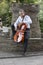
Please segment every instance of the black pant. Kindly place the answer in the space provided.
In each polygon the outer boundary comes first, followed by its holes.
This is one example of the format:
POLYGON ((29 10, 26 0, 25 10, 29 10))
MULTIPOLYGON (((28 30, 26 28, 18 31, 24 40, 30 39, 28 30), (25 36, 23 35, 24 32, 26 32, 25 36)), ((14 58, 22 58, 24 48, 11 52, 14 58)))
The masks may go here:
POLYGON ((30 36, 30 29, 26 29, 25 33, 24 37, 25 35, 24 39, 25 37, 24 42, 24 54, 27 50, 28 42, 28 40, 30 36))
POLYGON ((14 36, 16 32, 15 29, 14 24, 11 25, 12 33, 12 38, 14 36))
MULTIPOLYGON (((26 31, 24 35, 25 36, 24 39, 25 37, 24 42, 24 53, 27 51, 28 39, 30 36, 30 30, 28 29, 26 29, 26 31)), ((12 31, 12 36, 14 36, 16 32, 15 29, 14 24, 11 25, 12 31)))

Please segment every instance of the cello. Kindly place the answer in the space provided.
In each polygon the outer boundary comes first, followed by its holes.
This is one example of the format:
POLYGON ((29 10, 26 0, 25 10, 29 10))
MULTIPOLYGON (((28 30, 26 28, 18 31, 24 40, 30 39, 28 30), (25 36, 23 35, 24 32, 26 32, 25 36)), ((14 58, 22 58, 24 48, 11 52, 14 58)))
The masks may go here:
POLYGON ((24 34, 26 30, 27 26, 26 23, 21 23, 23 24, 20 24, 18 28, 20 29, 18 30, 17 31, 14 36, 14 41, 17 42, 24 42, 24 34))

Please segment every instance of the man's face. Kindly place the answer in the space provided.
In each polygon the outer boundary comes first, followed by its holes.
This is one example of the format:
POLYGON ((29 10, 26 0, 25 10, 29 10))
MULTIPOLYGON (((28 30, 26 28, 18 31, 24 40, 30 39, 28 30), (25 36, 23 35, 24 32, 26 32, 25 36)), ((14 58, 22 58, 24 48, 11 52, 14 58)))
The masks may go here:
POLYGON ((23 10, 20 15, 22 17, 26 16, 25 15, 25 12, 23 10))

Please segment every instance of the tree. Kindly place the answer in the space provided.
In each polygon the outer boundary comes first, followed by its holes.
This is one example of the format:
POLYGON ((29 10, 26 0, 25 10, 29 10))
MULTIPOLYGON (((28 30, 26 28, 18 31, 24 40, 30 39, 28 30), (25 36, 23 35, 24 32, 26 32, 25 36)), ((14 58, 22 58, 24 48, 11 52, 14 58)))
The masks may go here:
MULTIPOLYGON (((23 2, 28 3, 37 3, 41 0, 0 0, 0 16, 2 17, 2 21, 3 20, 6 22, 10 22, 11 20, 10 21, 11 16, 11 12, 9 12, 10 7, 11 3, 17 1, 15 2, 25 3, 23 2), (10 14, 10 15, 9 16, 9 14, 10 14)), ((40 10, 40 12, 41 13, 39 13, 41 17, 40 17, 41 19, 42 15, 43 12, 41 12, 43 10, 40 10)), ((42 5, 39 7, 43 7, 42 5)), ((43 0, 42 0, 42 1, 43 1, 43 0)))
POLYGON ((25 3, 23 2, 28 3, 39 3, 40 0, 20 0, 16 0, 17 3, 20 1, 20 3, 25 3))
POLYGON ((5 0, 1 2, 0 5, 0 15, 2 15, 6 13, 7 11, 8 13, 9 7, 6 1, 5 0))
POLYGON ((0 16, 2 19, 4 25, 8 23, 9 24, 10 24, 11 18, 11 12, 9 12, 10 4, 10 0, 8 4, 8 1, 9 0, 5 1, 7 0, 4 0, 0 2, 0 16))

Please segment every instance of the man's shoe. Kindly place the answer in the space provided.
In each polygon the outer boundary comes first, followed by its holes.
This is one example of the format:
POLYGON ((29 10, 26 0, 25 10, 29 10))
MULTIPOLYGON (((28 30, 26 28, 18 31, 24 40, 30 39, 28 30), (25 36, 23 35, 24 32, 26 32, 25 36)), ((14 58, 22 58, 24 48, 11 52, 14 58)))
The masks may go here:
POLYGON ((25 56, 26 56, 26 52, 24 53, 23 51, 22 55, 25 56))

